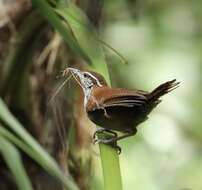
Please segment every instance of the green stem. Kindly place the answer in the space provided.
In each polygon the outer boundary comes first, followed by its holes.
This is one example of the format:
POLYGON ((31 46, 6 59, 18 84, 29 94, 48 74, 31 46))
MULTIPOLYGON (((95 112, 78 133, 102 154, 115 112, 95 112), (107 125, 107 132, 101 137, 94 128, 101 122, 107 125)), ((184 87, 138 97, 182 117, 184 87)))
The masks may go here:
MULTIPOLYGON (((102 144, 99 145, 101 158, 102 164, 103 174, 104 180, 104 184, 105 190, 122 190, 122 181, 120 168, 119 157, 117 150, 108 145, 102 144)), ((111 84, 108 70, 107 65, 103 63, 104 64, 94 64, 93 67, 96 71, 103 75, 107 81, 107 82, 109 85, 111 84)))
POLYGON ((100 153, 101 157, 102 165, 104 180, 104 184, 105 190, 122 190, 122 182, 120 170, 119 158, 117 152, 117 150, 107 145, 101 144, 100 145, 100 153))

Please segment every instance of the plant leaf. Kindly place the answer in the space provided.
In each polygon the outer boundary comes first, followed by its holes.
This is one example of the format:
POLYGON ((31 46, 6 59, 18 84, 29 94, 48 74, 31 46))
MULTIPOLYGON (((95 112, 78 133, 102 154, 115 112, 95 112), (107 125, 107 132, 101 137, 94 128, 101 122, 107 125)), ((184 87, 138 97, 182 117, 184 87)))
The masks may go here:
POLYGON ((103 50, 102 45, 99 40, 98 35, 95 29, 88 20, 87 16, 76 6, 72 3, 70 2, 69 1, 68 6, 66 6, 55 8, 56 13, 58 13, 64 20, 66 24, 66 25, 70 27, 78 43, 85 53, 89 58, 91 61, 93 69, 97 70, 107 78, 105 79, 109 82, 109 75, 107 71, 107 67, 105 57, 103 50))
POLYGON ((47 171, 58 179, 68 188, 74 190, 78 190, 78 188, 71 178, 64 175, 55 161, 38 143, 24 128, 15 118, 9 111, 3 101, 0 98, 0 120, 4 122, 16 135, 12 135, 8 133, 8 131, 0 129, 1 130, 0 132, 8 135, 6 136, 11 138, 9 138, 9 139, 25 151, 28 155, 34 159, 47 171))
POLYGON ((31 183, 23 165, 21 159, 20 155, 18 151, 15 146, 8 141, 8 140, 1 136, 0 137, 0 152, 2 155, 8 167, 11 171, 15 179, 15 181, 18 187, 18 189, 23 190, 31 190, 33 189, 31 185, 31 183))
POLYGON ((71 50, 73 50, 73 52, 79 55, 84 58, 87 62, 90 62, 90 60, 83 50, 78 44, 76 40, 72 34, 72 32, 70 28, 66 27, 62 21, 54 11, 52 7, 50 5, 46 0, 40 1, 42 0, 32 0, 33 5, 37 7, 40 12, 49 22, 61 35, 68 44, 71 50))

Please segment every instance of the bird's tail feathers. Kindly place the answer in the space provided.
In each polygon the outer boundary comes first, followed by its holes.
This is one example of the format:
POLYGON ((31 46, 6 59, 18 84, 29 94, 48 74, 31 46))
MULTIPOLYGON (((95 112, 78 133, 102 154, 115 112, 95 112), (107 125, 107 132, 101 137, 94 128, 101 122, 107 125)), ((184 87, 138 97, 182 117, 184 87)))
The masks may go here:
POLYGON ((164 95, 172 91, 178 87, 179 87, 179 82, 176 81, 176 79, 169 81, 162 84, 153 90, 150 94, 149 99, 152 100, 159 100, 157 99, 164 95))

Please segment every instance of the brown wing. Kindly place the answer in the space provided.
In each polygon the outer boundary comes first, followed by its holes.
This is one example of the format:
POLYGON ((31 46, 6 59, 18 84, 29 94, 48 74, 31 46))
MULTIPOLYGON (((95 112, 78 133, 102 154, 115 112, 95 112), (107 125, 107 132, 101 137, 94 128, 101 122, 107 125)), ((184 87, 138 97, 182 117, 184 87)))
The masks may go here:
POLYGON ((110 89, 112 88, 107 87, 97 88, 95 92, 93 89, 91 97, 91 100, 88 104, 88 110, 86 111, 91 111, 97 109, 98 109, 101 107, 102 109, 106 107, 119 106, 128 107, 141 106, 145 104, 147 100, 147 95, 148 93, 144 91, 132 90, 131 91, 126 89, 116 88, 110 89))
POLYGON ((119 106, 127 107, 140 106, 144 104, 145 104, 146 100, 147 99, 144 99, 140 96, 136 95, 132 96, 124 95, 120 95, 122 96, 112 98, 107 100, 103 102, 104 107, 119 106))

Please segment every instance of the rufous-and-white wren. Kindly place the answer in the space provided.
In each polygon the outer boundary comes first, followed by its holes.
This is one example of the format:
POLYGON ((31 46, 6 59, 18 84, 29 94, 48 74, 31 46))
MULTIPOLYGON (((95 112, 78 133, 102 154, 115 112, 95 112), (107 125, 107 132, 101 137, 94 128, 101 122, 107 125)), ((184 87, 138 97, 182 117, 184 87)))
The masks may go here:
POLYGON ((84 97, 84 107, 90 120, 96 124, 101 127, 96 130, 94 137, 95 139, 95 134, 101 133, 106 131, 114 135, 109 138, 105 139, 97 139, 98 142, 113 145, 119 140, 127 137, 136 134, 137 130, 137 126, 148 118, 148 114, 162 101, 159 98, 164 95, 178 87, 179 83, 180 82, 176 82, 176 79, 166 82, 162 84, 150 92, 139 90, 130 90, 122 88, 112 88, 108 86, 103 76, 95 72, 89 72, 83 71, 73 68, 68 67, 64 70, 63 75, 65 76, 69 73, 71 73, 83 89, 84 97), (115 131, 123 132, 123 135, 119 136, 117 134, 115 131))

